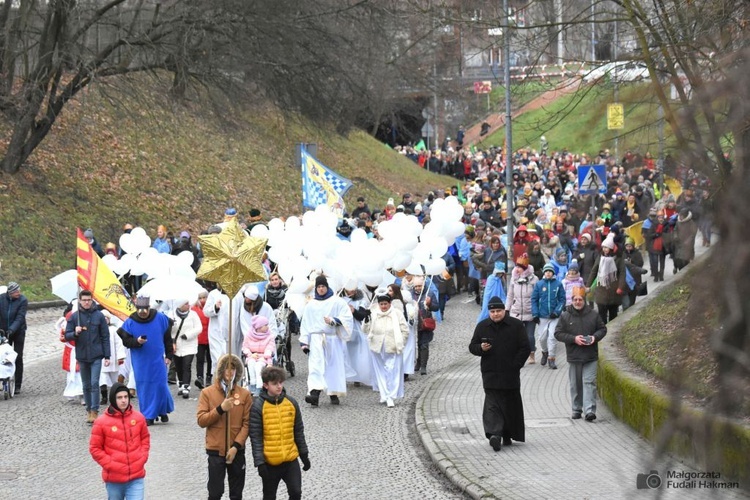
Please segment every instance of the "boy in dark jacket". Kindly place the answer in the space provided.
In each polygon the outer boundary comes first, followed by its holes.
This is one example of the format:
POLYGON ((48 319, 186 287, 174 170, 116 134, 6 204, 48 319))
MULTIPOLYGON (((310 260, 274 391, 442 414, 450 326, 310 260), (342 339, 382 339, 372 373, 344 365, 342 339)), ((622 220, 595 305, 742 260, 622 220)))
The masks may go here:
POLYGON ((285 482, 290 500, 301 498, 301 475, 298 458, 302 461, 304 471, 309 470, 311 466, 304 434, 304 426, 299 406, 296 400, 286 395, 283 385, 286 375, 283 369, 273 366, 268 366, 260 373, 263 385, 260 395, 254 402, 250 411, 250 437, 254 462, 263 483, 263 498, 275 498, 280 480, 285 482))
POLYGON ((570 389, 572 404, 572 419, 580 419, 584 411, 586 421, 591 422, 596 419, 596 378, 598 354, 598 343, 606 336, 607 330, 600 315, 585 303, 586 292, 584 287, 577 287, 573 289, 572 305, 568 306, 559 319, 554 334, 558 341, 565 343, 569 372, 570 389))

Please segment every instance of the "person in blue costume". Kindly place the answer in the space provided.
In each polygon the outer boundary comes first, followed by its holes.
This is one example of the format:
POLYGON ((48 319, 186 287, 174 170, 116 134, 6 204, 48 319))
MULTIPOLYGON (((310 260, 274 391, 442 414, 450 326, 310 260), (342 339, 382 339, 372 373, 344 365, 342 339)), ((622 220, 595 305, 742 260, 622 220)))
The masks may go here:
POLYGON ((171 320, 162 313, 150 308, 150 297, 138 297, 135 302, 136 310, 124 323, 118 331, 124 346, 129 348, 138 395, 140 411, 146 419, 147 425, 152 425, 158 417, 164 424, 169 421, 168 414, 174 410, 174 403, 167 382, 167 367, 172 362, 173 348, 170 336, 171 328, 171 320))

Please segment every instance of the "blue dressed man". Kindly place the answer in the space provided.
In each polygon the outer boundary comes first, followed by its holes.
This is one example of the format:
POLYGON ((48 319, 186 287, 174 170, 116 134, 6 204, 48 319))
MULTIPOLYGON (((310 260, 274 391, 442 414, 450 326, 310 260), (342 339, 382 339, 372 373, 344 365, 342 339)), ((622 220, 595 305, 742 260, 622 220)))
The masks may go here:
POLYGON ((172 321, 162 313, 150 308, 150 297, 138 297, 135 302, 136 310, 124 323, 118 331, 124 346, 131 349, 130 353, 139 401, 139 409, 146 419, 147 425, 152 425, 158 417, 164 424, 169 421, 168 414, 174 410, 174 403, 167 383, 167 368, 172 361, 173 347, 170 335, 172 321))

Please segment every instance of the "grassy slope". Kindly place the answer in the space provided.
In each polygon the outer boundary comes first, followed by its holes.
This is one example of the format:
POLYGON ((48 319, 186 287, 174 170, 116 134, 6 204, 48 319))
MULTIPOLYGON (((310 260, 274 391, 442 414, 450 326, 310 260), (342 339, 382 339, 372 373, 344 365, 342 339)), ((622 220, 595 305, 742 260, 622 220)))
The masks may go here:
MULTIPOLYGON (((658 146, 658 107, 652 102, 651 91, 647 84, 620 85, 619 102, 625 106, 625 129, 620 131, 607 130, 607 104, 614 102, 612 86, 608 83, 591 86, 585 86, 580 92, 558 99, 548 106, 525 114, 513 121, 512 131, 514 148, 531 147, 539 150, 539 137, 545 135, 550 144, 551 150, 565 149, 577 153, 595 154, 601 149, 608 148, 614 151, 614 137, 619 135, 619 149, 621 153, 629 149, 643 153, 650 151, 656 157, 658 146)), ((504 144, 505 128, 503 127, 490 134, 483 142, 485 144, 504 144)), ((668 125, 665 129, 665 141, 668 148, 672 143, 672 137, 668 125)))
MULTIPOLYGON (((74 266, 75 227, 92 227, 102 246, 108 241, 117 241, 125 221, 143 226, 153 238, 157 224, 163 223, 176 232, 186 229, 193 234, 222 218, 225 207, 235 206, 244 219, 251 207, 261 208, 265 219, 301 213, 301 177, 293 165, 295 142, 318 142, 320 160, 355 183, 345 199, 352 207, 357 196, 365 195, 371 208, 383 206, 388 197, 399 198, 402 192, 423 193, 432 188, 450 185, 450 179, 428 173, 361 132, 353 132, 348 139, 266 108, 242 112, 242 119, 228 124, 225 114, 194 106, 170 108, 156 87, 137 103, 125 93, 106 88, 107 96, 93 88, 65 109, 49 137, 17 175, 0 174, 0 283, 17 280, 31 299, 52 298, 47 278, 74 266)), ((9 124, 0 122, 0 138, 7 145, 9 124)))

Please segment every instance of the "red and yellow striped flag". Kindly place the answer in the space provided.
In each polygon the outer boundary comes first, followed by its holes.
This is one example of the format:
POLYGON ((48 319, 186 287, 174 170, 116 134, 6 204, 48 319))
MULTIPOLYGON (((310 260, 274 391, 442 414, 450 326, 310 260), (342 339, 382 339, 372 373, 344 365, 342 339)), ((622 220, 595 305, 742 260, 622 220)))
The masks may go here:
POLYGON ((83 289, 91 291, 94 298, 98 303, 123 321, 136 311, 127 293, 114 274, 93 250, 79 227, 77 233, 77 260, 78 282, 83 289))

